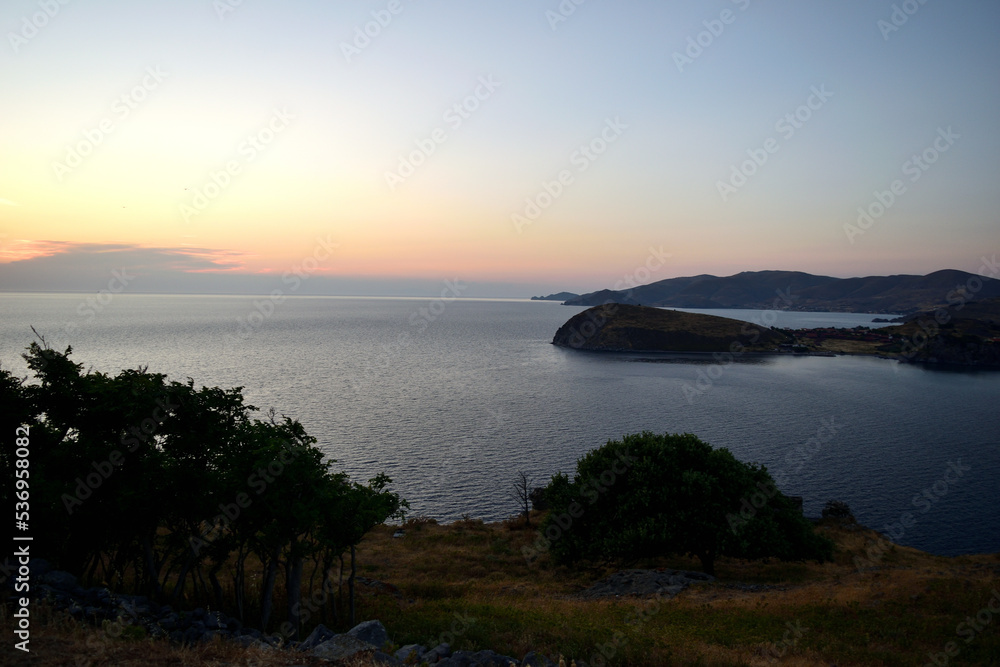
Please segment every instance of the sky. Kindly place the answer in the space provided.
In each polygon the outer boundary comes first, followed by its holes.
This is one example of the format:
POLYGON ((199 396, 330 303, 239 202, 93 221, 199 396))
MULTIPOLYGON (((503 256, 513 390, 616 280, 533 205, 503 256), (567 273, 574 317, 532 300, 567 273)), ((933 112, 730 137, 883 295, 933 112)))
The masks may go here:
POLYGON ((0 291, 97 291, 125 271, 129 290, 156 292, 287 292, 389 295, 435 294, 448 281, 461 281, 470 296, 526 296, 564 290, 587 293, 629 279, 642 283, 679 276, 774 269, 847 277, 959 269, 975 272, 1000 246, 1000 39, 1000 4, 990 0, 718 0, 680 3, 631 0, 377 0, 326 2, 311 0, 4 0, 0 16, 0 291))

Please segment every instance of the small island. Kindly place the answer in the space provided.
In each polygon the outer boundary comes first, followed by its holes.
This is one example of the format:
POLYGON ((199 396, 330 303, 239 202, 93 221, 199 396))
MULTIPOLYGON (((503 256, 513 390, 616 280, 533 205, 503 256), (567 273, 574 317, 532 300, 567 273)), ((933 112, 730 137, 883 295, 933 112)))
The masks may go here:
POLYGON ((782 344, 791 342, 790 336, 772 329, 729 318, 650 307, 616 303, 609 303, 590 308, 574 316, 557 331, 552 342, 557 346, 583 350, 601 351, 672 352, 719 352, 772 351, 782 344))

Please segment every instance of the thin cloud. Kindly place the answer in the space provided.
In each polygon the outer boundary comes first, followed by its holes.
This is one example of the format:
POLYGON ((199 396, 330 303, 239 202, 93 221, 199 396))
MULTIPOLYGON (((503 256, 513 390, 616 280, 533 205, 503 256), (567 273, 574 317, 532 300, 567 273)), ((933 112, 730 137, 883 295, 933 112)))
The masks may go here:
POLYGON ((55 241, 43 241, 19 239, 13 239, 0 247, 0 263, 4 263, 30 260, 35 258, 52 256, 68 250, 72 244, 55 241))
POLYGON ((244 255, 238 252, 228 250, 192 247, 145 247, 132 244, 109 244, 75 243, 41 240, 15 240, 6 245, 0 253, 0 261, 15 263, 30 262, 51 258, 55 263, 66 265, 112 264, 149 272, 162 271, 189 272, 229 272, 242 270, 244 255))
POLYGON ((183 290, 192 282, 216 273, 219 279, 244 271, 244 256, 237 252, 209 248, 147 247, 130 244, 99 244, 17 240, 0 249, 0 289, 14 291, 88 291, 101 288, 116 271, 136 276, 135 288, 155 289, 160 285, 169 290, 183 290))
POLYGON ((4 205, 14 207, 18 207, 22 205, 7 199, 1 198, 0 198, 0 205, 4 205))

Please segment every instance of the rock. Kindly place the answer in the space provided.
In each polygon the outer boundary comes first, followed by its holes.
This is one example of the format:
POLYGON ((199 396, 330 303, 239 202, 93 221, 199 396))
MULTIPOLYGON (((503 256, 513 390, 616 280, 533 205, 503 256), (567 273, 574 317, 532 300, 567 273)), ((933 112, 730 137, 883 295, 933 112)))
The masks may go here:
POLYGON ((38 582, 44 584, 51 586, 57 589, 69 590, 74 588, 78 582, 77 577, 68 572, 57 570, 52 570, 38 578, 38 582))
POLYGON ((446 658, 436 663, 435 667, 472 667, 475 663, 473 659, 474 654, 467 651, 456 651, 448 658, 446 658))
POLYGON ((373 654, 376 648, 371 644, 360 640, 348 634, 337 635, 315 647, 310 653, 314 656, 330 661, 343 660, 359 657, 363 654, 373 654))
POLYGON ((176 613, 172 612, 160 617, 159 622, 160 626, 169 631, 177 628, 180 619, 176 613))
POLYGON ((583 598, 592 599, 597 598, 626 596, 672 598, 690 584, 714 581, 714 577, 700 572, 665 569, 661 570, 623 570, 597 582, 592 586, 579 594, 583 598))
POLYGON ((532 651, 525 655, 519 667, 555 667, 556 663, 551 660, 546 656, 532 651))
POLYGON ((356 577, 356 583, 370 587, 382 592, 390 594, 397 598, 402 599, 403 597, 401 591, 395 585, 387 583, 361 576, 356 577))
POLYGON ((46 559, 40 558, 32 558, 29 565, 31 576, 37 580, 52 570, 52 566, 46 559))
POLYGON ((384 626, 377 620, 371 620, 359 624, 347 632, 348 635, 377 649, 381 649, 389 640, 387 632, 384 626))
POLYGON ((430 664, 436 664, 439 660, 450 657, 452 653, 450 645, 446 643, 442 643, 428 651, 420 658, 422 662, 426 662, 430 664))
POLYGON ((299 649, 303 651, 307 651, 312 649, 335 636, 337 634, 322 624, 319 624, 300 645, 299 649))
POLYGON ((395 657, 399 660, 406 662, 412 658, 415 661, 419 661, 427 650, 424 646, 417 644, 410 644, 402 647, 395 652, 395 657))
POLYGON ((512 664, 517 665, 521 662, 511 657, 499 654, 491 650, 485 650, 472 654, 471 658, 474 664, 484 667, 508 667, 512 664))

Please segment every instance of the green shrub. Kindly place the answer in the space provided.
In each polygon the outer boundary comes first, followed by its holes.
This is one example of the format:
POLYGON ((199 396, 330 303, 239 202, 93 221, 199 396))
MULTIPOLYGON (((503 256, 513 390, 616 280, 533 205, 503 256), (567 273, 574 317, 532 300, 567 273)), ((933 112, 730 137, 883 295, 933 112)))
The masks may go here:
POLYGON ((705 571, 712 575, 716 556, 751 558, 775 557, 784 560, 831 559, 832 542, 816 534, 792 502, 779 491, 764 467, 740 462, 726 448, 715 449, 691 434, 657 434, 645 432, 629 435, 590 452, 578 461, 574 479, 562 474, 554 476, 544 493, 552 508, 540 532, 557 561, 632 559, 676 554, 698 556, 705 571))

